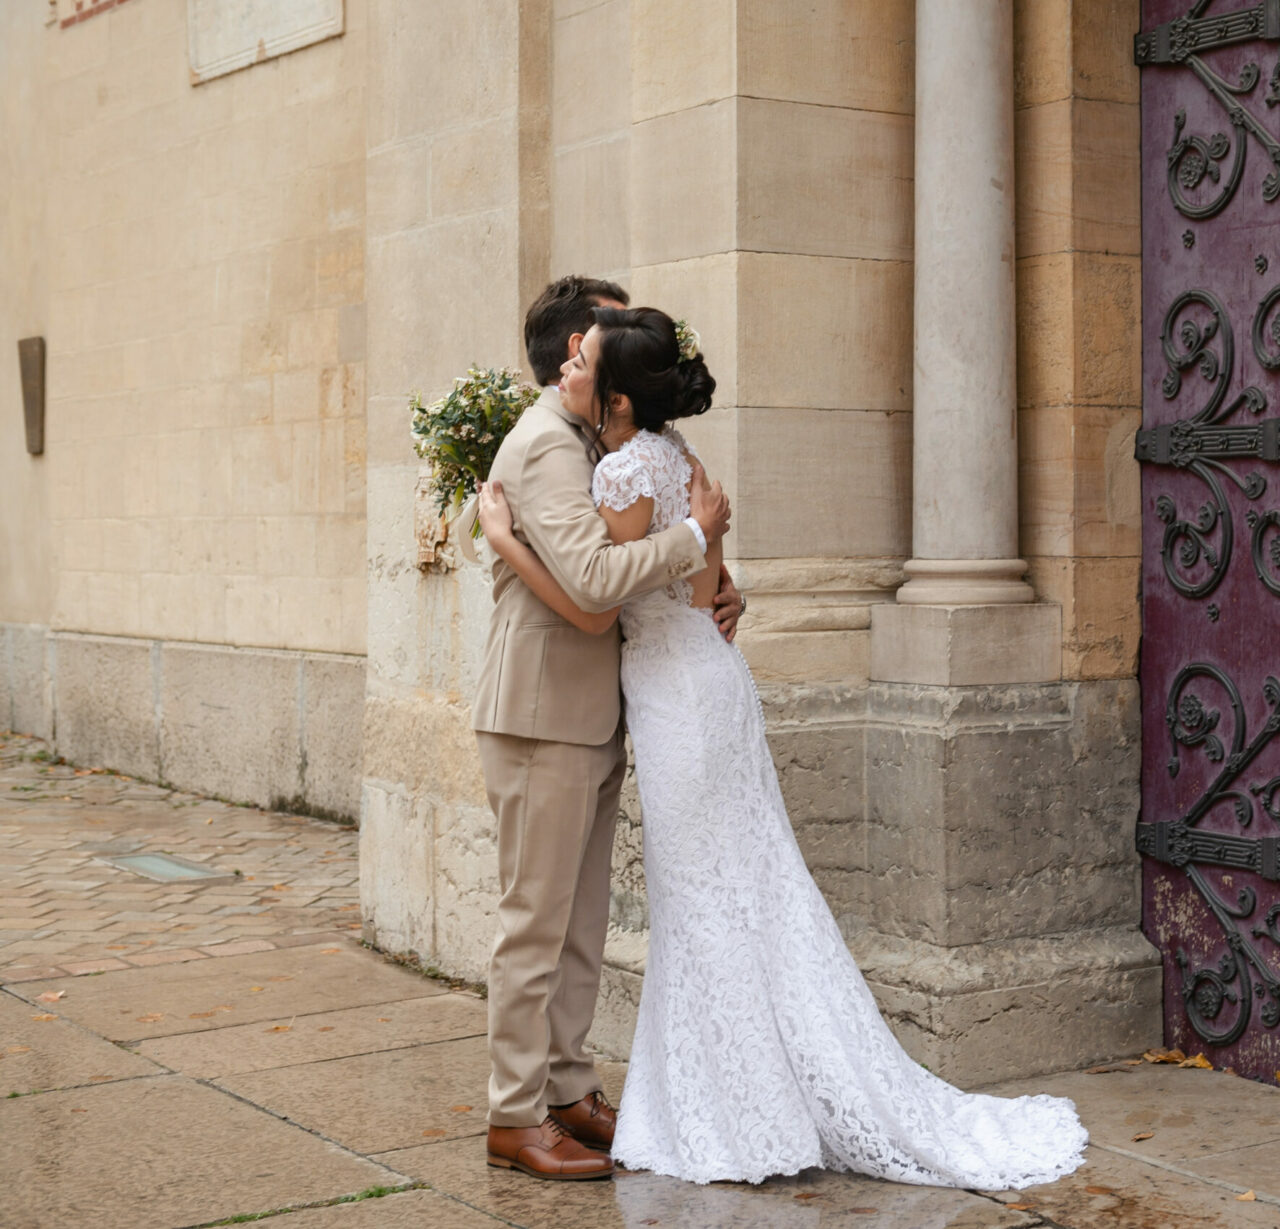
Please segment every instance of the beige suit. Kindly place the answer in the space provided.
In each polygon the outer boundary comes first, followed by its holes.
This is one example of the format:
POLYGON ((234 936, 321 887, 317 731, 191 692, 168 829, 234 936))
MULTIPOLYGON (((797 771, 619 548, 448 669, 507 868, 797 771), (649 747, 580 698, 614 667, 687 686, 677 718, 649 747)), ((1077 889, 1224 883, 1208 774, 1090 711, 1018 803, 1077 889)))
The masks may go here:
MULTIPOLYGON (((610 858, 625 761, 622 742, 618 628, 594 637, 575 628, 539 601, 502 560, 493 567, 495 602, 473 716, 489 798, 497 820, 501 898, 489 979, 490 1124, 522 1128, 542 1122, 548 1105, 568 1104, 601 1087, 583 1045, 595 1006, 608 915, 610 858)), ((593 467, 580 421, 561 407, 557 391, 547 388, 502 444, 489 477, 501 480, 518 535, 528 543, 582 609, 600 611, 705 567, 693 530, 683 524, 635 542, 614 546, 589 494, 593 467)))

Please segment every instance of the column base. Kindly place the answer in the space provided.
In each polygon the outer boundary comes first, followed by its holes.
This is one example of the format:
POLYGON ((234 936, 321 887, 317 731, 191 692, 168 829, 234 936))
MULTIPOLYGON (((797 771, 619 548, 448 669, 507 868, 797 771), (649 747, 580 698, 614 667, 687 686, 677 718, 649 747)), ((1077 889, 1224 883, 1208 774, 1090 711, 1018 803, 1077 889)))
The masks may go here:
POLYGON ((985 605, 1031 603, 1035 600, 1034 589, 1022 579, 1027 570, 1026 561, 1018 559, 911 559, 903 566, 908 581, 897 591, 896 600, 903 605, 985 605))
POLYGON ((870 679, 876 681, 951 686, 1055 681, 1061 677, 1061 607, 1055 604, 900 605, 885 603, 872 608, 870 679))

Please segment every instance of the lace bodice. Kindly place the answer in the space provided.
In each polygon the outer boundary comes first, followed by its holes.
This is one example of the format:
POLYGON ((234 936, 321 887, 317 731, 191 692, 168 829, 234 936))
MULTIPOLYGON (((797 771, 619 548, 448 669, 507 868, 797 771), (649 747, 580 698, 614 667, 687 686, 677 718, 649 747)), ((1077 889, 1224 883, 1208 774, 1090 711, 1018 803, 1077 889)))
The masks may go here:
MULTIPOLYGON (((645 536, 657 533, 683 521, 690 514, 688 488, 692 471, 687 455, 697 457, 680 432, 668 425, 661 434, 642 430, 599 462, 594 473, 592 491, 596 503, 621 512, 641 498, 648 497, 654 501, 653 514, 645 536)), ((642 626, 660 623, 673 603, 686 608, 692 603, 693 589, 689 580, 680 579, 655 592, 628 601, 621 610, 620 623, 624 636, 631 640, 641 634, 642 626)))

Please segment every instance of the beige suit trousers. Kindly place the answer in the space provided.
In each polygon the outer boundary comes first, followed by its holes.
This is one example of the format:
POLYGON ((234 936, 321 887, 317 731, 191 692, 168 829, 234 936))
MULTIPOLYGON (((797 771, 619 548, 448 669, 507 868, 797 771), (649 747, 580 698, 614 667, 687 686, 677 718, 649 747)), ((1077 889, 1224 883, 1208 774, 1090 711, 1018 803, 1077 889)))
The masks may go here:
POLYGON ((500 891, 498 926, 489 975, 490 1125, 524 1128, 542 1122, 549 1106, 572 1103, 601 1087, 593 1062, 584 1049, 598 991, 609 909, 611 853, 625 764, 622 725, 604 745, 588 746, 478 731, 477 739, 489 800, 497 821, 500 891))

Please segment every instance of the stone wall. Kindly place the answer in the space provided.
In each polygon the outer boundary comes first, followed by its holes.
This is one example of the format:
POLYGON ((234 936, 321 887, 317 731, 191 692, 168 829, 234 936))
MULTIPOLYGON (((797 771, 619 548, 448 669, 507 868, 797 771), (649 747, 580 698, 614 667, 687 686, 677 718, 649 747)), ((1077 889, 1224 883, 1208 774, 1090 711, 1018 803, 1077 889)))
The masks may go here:
MULTIPOLYGON (((85 728, 110 722, 114 697, 99 686, 92 657, 64 654, 59 671, 44 670, 42 718, 32 718, 31 670, 57 646, 35 646, 43 630, 120 638, 116 646, 94 640, 105 656, 141 663, 128 689, 149 690, 149 644, 174 648, 167 679, 179 677, 180 645, 231 646, 256 660, 241 691, 223 692, 229 720, 201 730, 229 771, 209 774, 170 757, 162 769, 175 783, 266 804, 279 797, 267 747, 288 736, 261 694, 280 652, 334 655, 333 679, 345 679, 365 650, 364 238, 366 43, 365 0, 346 0, 342 36, 198 85, 188 70, 187 5, 179 0, 144 0, 97 11, 51 10, 47 26, 40 5, 9 6, 0 22, 7 163, 3 283, 21 287, 16 305, 5 295, 0 387, 4 405, 3 533, 10 543, 0 601, 10 649, 8 705, 11 722, 57 738, 59 752, 76 758, 100 755, 85 728), (30 332, 48 339, 48 415, 45 456, 32 460, 8 445, 15 422, 14 338, 30 332)), ((317 744, 309 771, 347 778, 302 804, 354 815, 359 778, 348 747, 327 766, 317 744)), ((113 766, 145 763, 152 752, 143 742, 115 747, 113 766)), ((118 728, 143 730, 146 722, 122 711, 118 728)), ((351 702, 345 680, 323 703, 351 702)), ((196 670, 185 685, 198 689, 209 680, 196 670)))
POLYGON ((1063 678, 1134 678, 1140 631, 1138 596, 1140 537, 1139 473, 1131 450, 1141 416, 1141 327, 1138 73, 1132 62, 1132 36, 1141 26, 1138 0, 1037 0, 1016 5, 1017 262, 1021 544, 1037 594, 1063 606, 1063 678))

